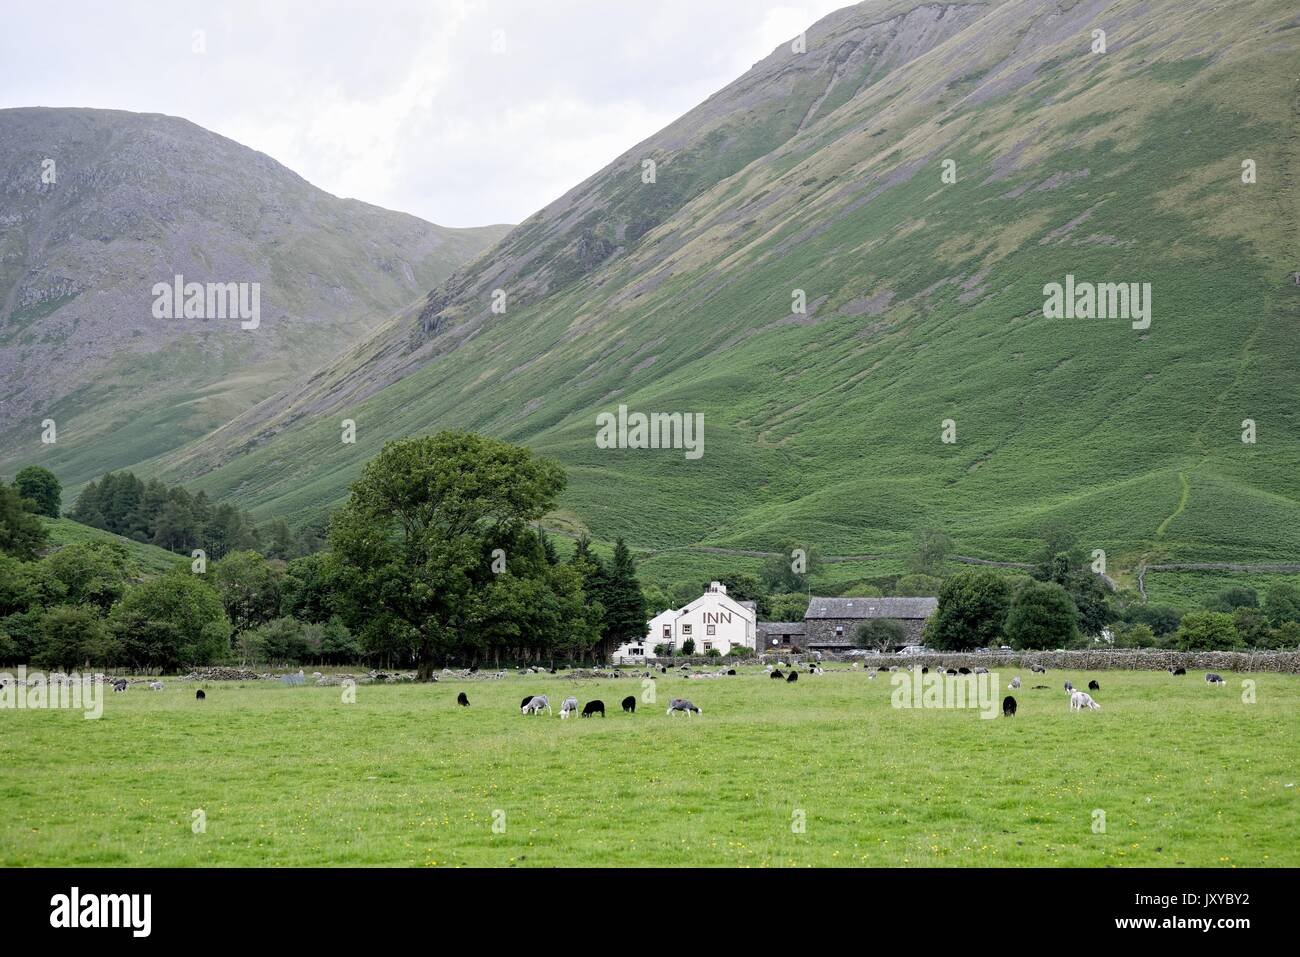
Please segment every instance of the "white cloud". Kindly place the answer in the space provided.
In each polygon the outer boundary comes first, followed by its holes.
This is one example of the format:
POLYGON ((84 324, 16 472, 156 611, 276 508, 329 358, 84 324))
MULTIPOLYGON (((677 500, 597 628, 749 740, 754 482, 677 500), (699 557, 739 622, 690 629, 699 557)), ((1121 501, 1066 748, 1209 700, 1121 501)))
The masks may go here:
POLYGON ((88 106, 179 115, 270 155, 323 189, 457 226, 521 220, 717 90, 842 2, 823 0, 794 4, 765 0, 657 0, 653 4, 610 3, 605 0, 477 0, 227 2, 129 0, 120 4, 62 3, 57 18, 35 4, 8 10, 0 40, 0 106, 88 106), (191 52, 193 30, 205 31, 206 54, 191 52), (492 52, 493 30, 504 31, 505 51, 492 52))

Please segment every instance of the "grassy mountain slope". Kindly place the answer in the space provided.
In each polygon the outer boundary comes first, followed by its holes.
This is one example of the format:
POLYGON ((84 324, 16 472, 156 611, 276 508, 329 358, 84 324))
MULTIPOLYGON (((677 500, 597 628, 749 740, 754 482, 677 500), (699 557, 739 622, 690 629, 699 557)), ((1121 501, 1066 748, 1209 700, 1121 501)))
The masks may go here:
POLYGON ((32 108, 0 111, 0 405, 0 471, 19 462, 38 461, 57 470, 67 484, 176 448, 232 417, 343 350, 498 240, 506 227, 456 230, 325 193, 264 155, 175 117, 101 110, 32 108), (170 282, 177 273, 192 282, 260 282, 262 325, 242 331, 237 320, 157 319, 152 315, 154 282, 170 282), (55 446, 42 446, 40 422, 54 418, 60 434, 55 446))
POLYGON ((497 434, 563 460, 572 480, 556 523, 657 548, 690 543, 770 549, 796 538, 831 554, 900 551, 920 524, 947 527, 963 553, 1018 558, 1046 519, 1068 520, 1122 564, 1147 556, 1259 559, 1300 553, 1296 484, 1300 439, 1292 396, 1300 359, 1296 234, 1296 56, 1300 51, 1300 17, 1282 0, 1232 4, 1138 0, 865 4, 836 13, 809 30, 806 54, 783 46, 732 85, 517 228, 492 254, 449 278, 426 301, 308 380, 163 462, 170 475, 264 512, 304 518, 340 500, 348 481, 386 439, 454 426, 497 434), (678 451, 597 449, 595 415, 621 403, 641 411, 704 413, 705 456, 690 462, 678 451), (1044 319, 1043 286, 1070 273, 1089 282, 1151 282, 1154 318, 1146 331, 1120 319, 1044 319), (339 443, 340 418, 358 421, 357 445, 339 443), (1258 444, 1240 442, 1242 419, 1257 420, 1258 444), (806 290, 808 315, 791 315, 793 289, 806 290), (657 183, 641 182, 642 158, 657 159, 657 183), (489 311, 494 288, 508 292, 506 314, 489 311), (1257 162, 1258 183, 1241 183, 1242 160, 1257 162), (940 442, 942 420, 956 421, 957 443, 940 442), (1106 30, 1107 52, 1091 53, 1092 30, 1106 30), (941 182, 943 160, 956 161, 957 183, 941 182))
POLYGON ((49 533, 49 544, 53 550, 83 541, 102 541, 119 543, 126 547, 130 560, 142 575, 155 575, 190 565, 188 558, 150 544, 135 541, 108 531, 81 524, 66 518, 53 519, 43 518, 42 522, 49 533))

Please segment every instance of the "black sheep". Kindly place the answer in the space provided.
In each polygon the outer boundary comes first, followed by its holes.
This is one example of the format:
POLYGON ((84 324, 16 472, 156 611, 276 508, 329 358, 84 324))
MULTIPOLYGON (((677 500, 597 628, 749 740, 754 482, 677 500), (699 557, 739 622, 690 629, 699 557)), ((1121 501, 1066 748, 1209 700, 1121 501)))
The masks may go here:
POLYGON ((781 679, 785 677, 784 673, 779 670, 774 670, 770 676, 773 679, 781 679))
POLYGON ((789 674, 786 679, 787 683, 796 682, 798 679, 798 673, 792 670, 789 674))
POLYGON ((581 716, 584 718, 598 712, 603 719, 605 716, 605 708, 602 700, 596 699, 588 702, 584 707, 581 716))
POLYGON ((196 690, 196 700, 204 700, 206 697, 205 693, 202 689, 196 690))
POLYGON ((626 713, 635 713, 636 707, 636 700, 635 696, 629 695, 622 700, 622 710, 626 713))
POLYGON ((1178 676, 1186 674, 1185 668, 1179 667, 1170 670, 1170 674, 1174 676, 1178 676))
POLYGON ((529 695, 524 697, 520 705, 521 710, 533 699, 534 695, 529 695))
POLYGON ((1089 691, 1099 691, 1100 689, 1099 683, 1095 679, 1089 681, 1088 688, 1089 691))
POLYGON ((971 674, 971 669, 967 667, 962 667, 958 669, 958 674, 963 675, 967 675, 971 674))
POLYGON ((1008 717, 1016 715, 1017 705, 1016 699, 1012 696, 1005 696, 1003 703, 1003 715, 1008 717))
POLYGON ((464 707, 469 707, 469 701, 464 691, 458 693, 457 700, 457 704, 464 707))
POLYGON ((929 667, 927 666, 923 666, 921 670, 922 675, 923 674, 928 674, 929 672, 929 667))

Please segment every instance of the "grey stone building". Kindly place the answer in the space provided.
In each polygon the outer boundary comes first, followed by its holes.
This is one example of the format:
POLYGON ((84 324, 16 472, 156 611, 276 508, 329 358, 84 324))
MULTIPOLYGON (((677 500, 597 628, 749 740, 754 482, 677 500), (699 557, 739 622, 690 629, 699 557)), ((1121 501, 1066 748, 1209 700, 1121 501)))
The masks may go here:
POLYGON ((805 642, 805 622, 758 622, 756 626, 757 639, 757 651, 761 653, 796 648, 803 649, 805 642))
POLYGON ((926 621, 937 610, 937 597, 877 597, 827 598, 813 597, 810 601, 804 620, 805 637, 804 650, 834 651, 855 647, 855 636, 858 625, 866 619, 894 619, 904 626, 907 636, 897 650, 906 645, 921 644, 926 621))

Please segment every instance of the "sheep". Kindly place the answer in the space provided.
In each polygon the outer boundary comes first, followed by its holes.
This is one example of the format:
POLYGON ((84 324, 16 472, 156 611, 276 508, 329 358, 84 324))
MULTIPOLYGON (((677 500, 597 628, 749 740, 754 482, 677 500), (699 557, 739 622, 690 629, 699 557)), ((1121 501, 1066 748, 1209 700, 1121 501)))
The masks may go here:
POLYGON ((1216 673, 1207 673, 1204 680, 1209 684, 1224 686, 1226 685, 1225 679, 1220 675, 1216 673))
POLYGON ((923 666, 921 670, 922 675, 927 674, 928 674, 930 670, 928 666, 923 666))
POLYGON ((562 703, 560 716, 562 720, 567 718, 570 713, 578 711, 578 703, 576 697, 572 696, 567 696, 562 703))
POLYGON ((521 709, 521 713, 526 714, 540 714, 543 709, 549 713, 553 713, 547 696, 543 695, 538 695, 529 699, 526 705, 521 709))
POLYGON ((960 673, 955 669, 950 668, 945 672, 949 676, 956 676, 960 673))
POLYGON ((520 705, 521 711, 533 700, 534 696, 530 694, 523 698, 520 705))
POLYGON ((1181 676, 1186 674, 1185 668, 1179 667, 1169 669, 1170 676, 1181 676))
POLYGON ((1070 695, 1070 709, 1082 711, 1085 708, 1092 710, 1101 711, 1100 705, 1087 693, 1082 691, 1073 691, 1070 695))
POLYGON ((1099 691, 1100 687, 1099 683, 1094 679, 1089 681, 1088 688, 1089 691, 1099 691))
POLYGON ((688 699, 674 698, 666 712, 669 716, 675 711, 684 712, 689 719, 691 712, 702 715, 702 709, 695 706, 688 699))
POLYGON ((775 679, 782 679, 785 677, 784 673, 779 670, 775 670, 770 673, 770 678, 775 679))
POLYGON ((458 693, 457 700, 457 705, 464 707, 469 707, 469 701, 467 695, 463 691, 458 693))
POLYGON ((972 672, 977 675, 982 674, 988 674, 989 670, 984 667, 976 667, 972 672))
POLYGON ((128 688, 128 682, 124 679, 118 679, 113 682, 114 692, 119 693, 126 692, 128 688))
POLYGON ((968 675, 972 673, 970 668, 964 666, 959 668, 957 673, 961 675, 968 675))
POLYGON ((163 682, 159 681, 154 681, 149 683, 149 689, 152 691, 161 691, 164 687, 163 682))
POLYGON ((798 672, 792 670, 789 674, 786 679, 787 683, 797 682, 798 678, 798 672))
POLYGON ((726 673, 729 676, 734 676, 738 673, 733 669, 728 669, 726 673))
POLYGON ((867 676, 869 680, 874 680, 876 676, 877 673, 873 671, 873 672, 869 673, 867 676))
POLYGON ((605 716, 605 708, 602 700, 598 699, 593 699, 586 704, 582 710, 581 717, 586 718, 598 712, 603 719, 605 716))
POLYGON ((1019 676, 1015 676, 1007 687, 1011 690, 1019 689, 1021 686, 1021 679, 1019 676))
POLYGON ((200 689, 196 691, 196 700, 205 700, 206 696, 204 690, 200 689))
POLYGON ((625 697, 621 703, 622 709, 624 713, 635 713, 636 707, 636 700, 635 696, 630 695, 625 697))
POLYGON ((1064 683, 1064 689, 1068 694, 1073 693, 1074 689, 1071 681, 1067 679, 1064 683))
POLYGON ((1017 708, 1017 704, 1016 699, 1012 696, 1005 696, 1002 707, 1004 716, 1009 717, 1015 716, 1017 708))
POLYGON ((1031 664, 1031 672, 1045 674, 1047 670, 1045 667, 1039 664, 1031 664))

